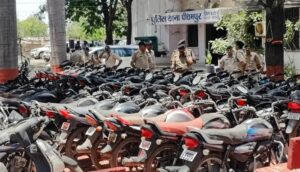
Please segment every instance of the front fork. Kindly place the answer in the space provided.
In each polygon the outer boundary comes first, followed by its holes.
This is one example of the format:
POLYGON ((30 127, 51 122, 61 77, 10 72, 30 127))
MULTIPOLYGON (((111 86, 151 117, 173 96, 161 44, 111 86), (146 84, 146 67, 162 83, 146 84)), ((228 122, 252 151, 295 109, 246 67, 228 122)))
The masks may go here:
POLYGON ((95 142, 99 137, 100 136, 102 135, 102 132, 98 132, 96 131, 92 136, 88 136, 84 142, 76 148, 83 150, 87 149, 91 149, 93 145, 94 142, 95 144, 95 142))
POLYGON ((286 130, 287 135, 288 134, 291 134, 293 132, 297 132, 297 128, 296 127, 299 121, 297 120, 289 120, 288 123, 286 130))

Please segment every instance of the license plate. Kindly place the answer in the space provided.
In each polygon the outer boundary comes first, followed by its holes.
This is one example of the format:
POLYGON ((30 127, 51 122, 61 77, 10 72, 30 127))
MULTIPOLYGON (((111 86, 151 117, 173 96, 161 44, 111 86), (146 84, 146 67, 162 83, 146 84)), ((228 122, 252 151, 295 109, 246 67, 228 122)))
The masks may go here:
POLYGON ((113 132, 109 132, 108 139, 110 141, 114 143, 115 141, 116 143, 117 135, 117 134, 113 132))
POLYGON ((180 157, 180 159, 187 161, 193 162, 193 161, 197 154, 197 152, 188 150, 185 149, 182 153, 180 157))
POLYGON ((63 122, 63 123, 61 127, 62 130, 67 131, 68 131, 70 127, 70 123, 66 122, 63 122))
POLYGON ((151 143, 151 142, 146 140, 142 140, 139 147, 140 148, 147 151, 150 149, 151 143))
POLYGON ((92 127, 90 127, 86 132, 87 137, 88 136, 92 136, 96 131, 96 128, 92 127))
POLYGON ((300 118, 300 113, 288 113, 288 115, 287 119, 294 120, 299 120, 300 118))

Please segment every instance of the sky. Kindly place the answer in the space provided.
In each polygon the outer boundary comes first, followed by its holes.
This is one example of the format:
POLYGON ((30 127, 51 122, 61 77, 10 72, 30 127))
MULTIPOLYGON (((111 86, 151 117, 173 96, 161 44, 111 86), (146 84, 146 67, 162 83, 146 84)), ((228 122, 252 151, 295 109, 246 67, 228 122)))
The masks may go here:
POLYGON ((39 6, 45 4, 46 2, 46 0, 16 0, 17 6, 17 17, 19 20, 23 20, 32 15, 38 12, 39 10, 39 6))

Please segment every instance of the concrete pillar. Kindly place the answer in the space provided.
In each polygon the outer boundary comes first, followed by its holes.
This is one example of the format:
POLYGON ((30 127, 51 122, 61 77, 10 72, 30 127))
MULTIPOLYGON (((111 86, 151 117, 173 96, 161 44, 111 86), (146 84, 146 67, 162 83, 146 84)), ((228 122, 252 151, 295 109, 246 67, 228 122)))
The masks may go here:
POLYGON ((290 139, 289 148, 288 163, 287 165, 288 169, 292 170, 295 169, 300 169, 300 162, 299 158, 300 152, 300 137, 296 137, 298 138, 294 138, 290 139))
POLYGON ((60 64, 67 59, 66 54, 66 41, 65 20, 65 0, 47 0, 49 19, 50 36, 51 46, 51 67, 53 72, 59 72, 63 69, 58 68, 60 64))
POLYGON ((16 12, 16 0, 0 0, 0 55, 0 83, 4 83, 8 81, 8 80, 12 80, 16 78, 18 75, 18 58, 17 33, 16 12))
POLYGON ((205 61, 206 47, 207 49, 206 44, 206 24, 199 24, 198 27, 198 41, 199 55, 198 60, 199 58, 199 63, 202 67, 203 66, 205 65, 205 61))

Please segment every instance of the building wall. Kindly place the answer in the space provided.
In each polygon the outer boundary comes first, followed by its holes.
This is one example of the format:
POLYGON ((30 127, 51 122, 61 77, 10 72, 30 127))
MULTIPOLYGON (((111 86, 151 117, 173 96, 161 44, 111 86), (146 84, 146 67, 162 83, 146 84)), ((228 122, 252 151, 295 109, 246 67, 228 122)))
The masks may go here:
MULTIPOLYGON (((150 17, 154 14, 179 11, 192 10, 198 10, 203 9, 207 0, 137 0, 133 2, 132 11, 133 9, 133 38, 139 36, 157 36, 160 44, 164 46, 170 53, 177 47, 177 43, 179 40, 187 38, 187 32, 186 34, 187 25, 161 25, 155 26, 151 24, 150 17)), ((206 47, 205 46, 206 32, 204 24, 198 24, 198 39, 199 47, 191 47, 194 51, 198 59, 200 64, 204 64, 204 56, 206 47)), ((298 73, 300 73, 300 50, 295 52, 285 52, 285 64, 287 64, 291 58, 297 69, 298 73)), ((221 0, 220 3, 220 7, 235 7, 234 0, 221 0)), ((211 0, 214 1, 218 1, 220 0, 211 0)))
POLYGON ((291 52, 289 51, 290 52, 285 52, 284 55, 284 64, 287 65, 292 65, 292 66, 294 65, 296 69, 297 74, 300 74, 300 52, 298 51, 291 52))
MULTIPOLYGON (((190 9, 191 10, 198 10, 205 9, 208 5, 208 0, 180 0, 181 4, 181 9, 182 11, 190 9)), ((220 7, 231 7, 235 6, 235 4, 233 0, 211 0, 212 3, 217 2, 220 4, 220 7)))

